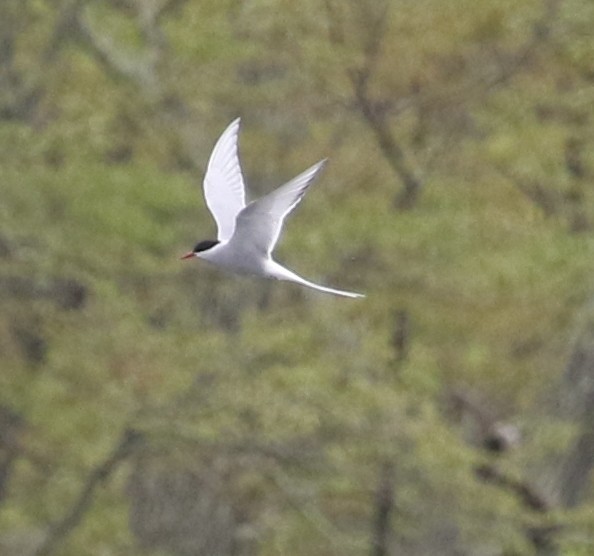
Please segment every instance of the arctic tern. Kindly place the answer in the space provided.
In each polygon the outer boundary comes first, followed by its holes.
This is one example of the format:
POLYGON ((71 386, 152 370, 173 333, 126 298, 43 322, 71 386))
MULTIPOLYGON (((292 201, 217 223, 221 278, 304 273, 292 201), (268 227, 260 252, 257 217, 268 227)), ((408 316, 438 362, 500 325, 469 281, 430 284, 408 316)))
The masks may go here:
POLYGON ((238 156, 238 134, 240 122, 238 117, 226 129, 217 142, 209 160, 204 180, 204 194, 206 203, 216 222, 218 230, 217 240, 202 240, 181 259, 200 258, 231 272, 293 282, 320 291, 340 296, 359 298, 365 295, 322 286, 304 279, 275 261, 272 257, 272 252, 279 238, 285 217, 294 209, 327 161, 320 161, 287 183, 265 196, 246 205, 245 198, 245 188, 238 156))

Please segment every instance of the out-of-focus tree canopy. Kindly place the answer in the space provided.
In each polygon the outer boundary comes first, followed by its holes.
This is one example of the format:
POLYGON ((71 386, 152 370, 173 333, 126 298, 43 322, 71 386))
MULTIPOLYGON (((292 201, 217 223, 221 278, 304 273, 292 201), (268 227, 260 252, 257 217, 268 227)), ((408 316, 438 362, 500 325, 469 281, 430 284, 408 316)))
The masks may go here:
POLYGON ((594 306, 594 4, 589 0, 456 1, 345 0, 2 0, 0 7, 0 555, 40 556, 423 555, 585 555, 594 553, 594 306), (285 227, 277 258, 313 281, 367 293, 365 300, 340 299, 297 287, 224 275, 202 263, 177 260, 197 240, 214 236, 214 224, 201 197, 201 181, 213 144, 227 124, 241 115, 240 150, 245 179, 252 197, 263 195, 325 156, 331 163, 285 227))

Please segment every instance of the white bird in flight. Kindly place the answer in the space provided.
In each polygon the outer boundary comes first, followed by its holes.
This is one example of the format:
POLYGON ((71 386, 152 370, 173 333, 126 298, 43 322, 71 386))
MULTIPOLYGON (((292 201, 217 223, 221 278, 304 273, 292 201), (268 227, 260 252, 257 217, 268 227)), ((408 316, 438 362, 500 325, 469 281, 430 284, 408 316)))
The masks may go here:
POLYGON ((324 167, 326 160, 321 161, 279 188, 265 196, 246 205, 245 198, 245 188, 239 161, 237 144, 240 118, 231 123, 218 140, 210 157, 204 181, 204 192, 206 203, 216 222, 218 230, 217 239, 200 241, 193 250, 184 255, 181 259, 200 258, 231 272, 294 282, 310 288, 340 296, 359 298, 365 295, 330 288, 313 283, 299 276, 278 263, 272 257, 272 252, 279 238, 285 217, 296 207, 319 172, 324 167))

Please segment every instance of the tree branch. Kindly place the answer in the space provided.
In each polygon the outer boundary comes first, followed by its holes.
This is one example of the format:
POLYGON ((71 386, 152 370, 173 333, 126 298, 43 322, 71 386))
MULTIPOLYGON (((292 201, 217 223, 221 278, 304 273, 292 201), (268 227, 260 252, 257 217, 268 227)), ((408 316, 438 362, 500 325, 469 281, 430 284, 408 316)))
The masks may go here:
POLYGON ((413 172, 409 165, 403 149, 399 144, 391 130, 384 111, 378 109, 377 105, 369 96, 367 89, 367 75, 355 72, 351 72, 351 80, 358 108, 374 134, 379 146, 391 168, 403 184, 403 188, 396 198, 394 203, 397 208, 406 209, 412 208, 418 199, 422 187, 422 183, 413 172))
MULTIPOLYGON (((532 486, 526 481, 511 477, 502 472, 493 465, 489 464, 477 467, 476 472, 477 476, 486 482, 508 491, 515 495, 525 508, 536 512, 540 514, 545 514, 554 509, 552 503, 548 500, 532 486)), ((555 539, 554 535, 560 531, 560 525, 549 525, 535 525, 527 526, 525 530, 528 538, 535 548, 543 553, 548 554, 552 554, 555 546, 555 539)))
MULTIPOLYGON (((387 31, 388 12, 389 6, 388 2, 382 2, 376 12, 365 14, 366 39, 363 47, 364 61, 360 68, 351 68, 347 73, 351 82, 355 101, 355 105, 369 125, 388 163, 403 185, 403 189, 397 196, 394 203, 397 208, 404 209, 409 209, 417 202, 422 185, 421 180, 416 176, 409 163, 406 155, 389 126, 385 104, 373 99, 369 91, 369 83, 373 75, 377 61, 381 52, 382 41, 387 31)), ((335 31, 334 36, 338 36, 335 31)))
POLYGON ((389 462, 385 462, 380 469, 377 489, 375 499, 375 514, 373 524, 373 534, 371 542, 371 552, 372 556, 388 556, 390 553, 389 541, 391 528, 390 524, 395 504, 394 497, 394 470, 393 465, 389 462))
POLYGON ((74 503, 61 520, 50 527, 45 539, 35 552, 33 556, 49 556, 81 522, 92 504, 96 489, 110 477, 121 463, 133 452, 141 439, 141 434, 134 430, 129 429, 124 431, 123 435, 112 453, 90 473, 82 489, 74 503))
POLYGON ((486 482, 493 484, 511 492, 517 497, 526 508, 543 513, 552 509, 551 503, 525 481, 513 478, 505 474, 492 465, 485 464, 480 466, 476 470, 477 476, 486 482))
MULTIPOLYGON (((369 83, 373 75, 376 63, 381 51, 381 44, 386 32, 387 13, 387 3, 384 2, 376 14, 365 15, 365 26, 368 30, 366 42, 363 47, 364 61, 361 67, 348 70, 348 76, 352 85, 355 105, 369 125, 383 154, 391 168, 403 185, 402 189, 395 199, 395 206, 401 209, 408 209, 415 205, 422 189, 423 182, 411 165, 404 149, 390 128, 388 118, 420 105, 424 110, 436 103, 449 107, 466 101, 470 95, 485 93, 510 81, 529 61, 551 34, 551 27, 555 20, 561 0, 543 0, 544 7, 542 16, 533 23, 532 31, 525 43, 511 53, 501 54, 497 69, 486 75, 479 64, 480 76, 448 93, 446 98, 442 95, 437 98, 433 92, 400 98, 396 101, 374 99, 369 90, 369 83)), ((329 39, 333 44, 339 45, 344 42, 345 33, 341 30, 336 18, 331 18, 335 11, 330 1, 326 0, 325 6, 331 20, 329 39)))
POLYGON ((89 18, 81 9, 77 14, 77 26, 80 38, 87 47, 89 51, 104 68, 115 77, 122 77, 130 80, 141 86, 144 92, 154 95, 159 89, 159 85, 155 70, 153 57, 148 55, 135 57, 124 54, 121 49, 107 36, 98 32, 89 18))

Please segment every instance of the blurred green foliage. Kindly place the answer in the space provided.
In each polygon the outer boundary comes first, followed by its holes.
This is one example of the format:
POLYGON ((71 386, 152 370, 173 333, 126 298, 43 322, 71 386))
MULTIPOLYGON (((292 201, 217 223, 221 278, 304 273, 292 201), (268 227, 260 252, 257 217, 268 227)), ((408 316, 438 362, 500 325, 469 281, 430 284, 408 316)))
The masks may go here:
POLYGON ((118 555, 331 554, 547 554, 582 555, 594 550, 593 499, 587 491, 576 507, 567 507, 550 487, 582 421, 556 412, 556 394, 578 330, 591 313, 594 236, 593 6, 588 0, 416 2, 173 0, 5 0, 0 8, 0 406, 7 415, 0 431, 0 554, 118 555), (253 196, 265 193, 324 156, 332 163, 287 225, 277 258, 311 279, 368 294, 361 302, 338 299, 291 286, 226 276, 201 264, 183 263, 176 257, 199 239, 214 235, 214 226, 201 198, 200 182, 213 144, 229 120, 242 115, 240 146, 245 178, 253 196), (484 437, 496 423, 510 423, 522 430, 520 445, 497 455, 483 448, 484 437), (106 464, 126 429, 142 433, 141 446, 111 468, 106 464), (374 535, 382 487, 390 498, 388 552, 374 535), (406 171, 423 186, 409 210, 399 209, 397 200, 406 171), (90 498, 51 547, 48 541, 90 484, 90 498), (512 486, 514 481, 543 493, 548 505, 537 510, 512 486), (403 155, 396 161, 381 138, 382 128, 403 155), (487 480, 477 471, 485 467, 499 471, 506 480, 487 480), (480 409, 455 403, 470 393, 480 409), (195 515, 202 499, 212 509, 195 515))

